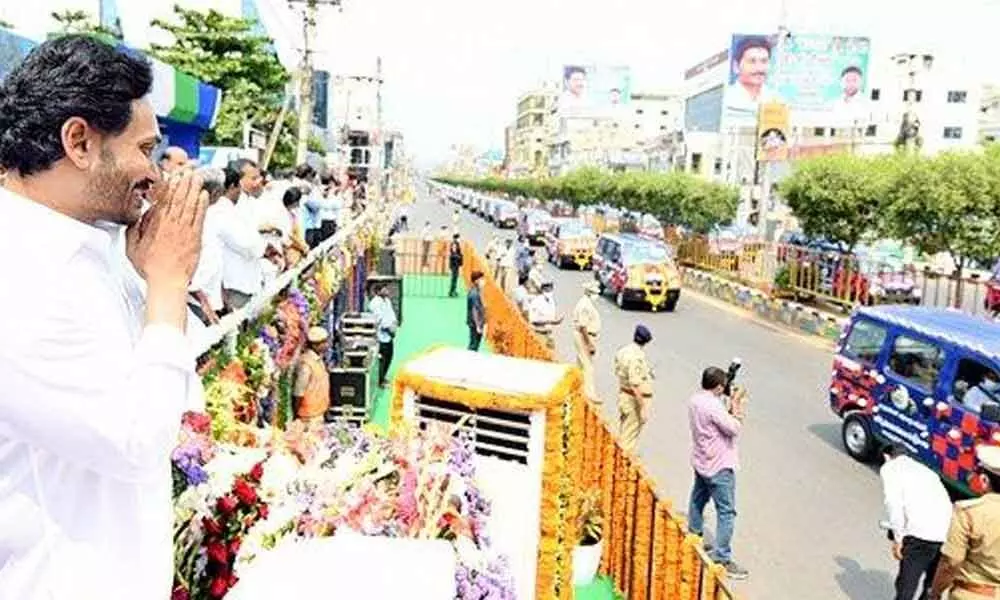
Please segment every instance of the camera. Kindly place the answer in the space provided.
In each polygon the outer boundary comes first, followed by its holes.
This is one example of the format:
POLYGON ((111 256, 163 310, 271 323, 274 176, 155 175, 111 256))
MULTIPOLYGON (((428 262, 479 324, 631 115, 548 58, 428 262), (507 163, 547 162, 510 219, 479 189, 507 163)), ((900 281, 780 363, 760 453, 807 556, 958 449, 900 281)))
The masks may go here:
POLYGON ((731 398, 733 391, 733 385, 737 375, 743 365, 739 357, 735 357, 731 361, 727 370, 724 391, 724 395, 731 398))

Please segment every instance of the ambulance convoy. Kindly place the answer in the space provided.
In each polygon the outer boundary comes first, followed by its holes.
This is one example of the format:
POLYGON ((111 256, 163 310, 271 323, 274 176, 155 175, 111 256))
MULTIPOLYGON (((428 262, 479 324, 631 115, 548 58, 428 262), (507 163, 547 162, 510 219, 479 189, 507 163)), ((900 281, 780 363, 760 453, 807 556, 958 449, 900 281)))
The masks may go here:
POLYGON ((556 201, 545 204, 535 201, 527 201, 520 204, 506 199, 461 188, 442 186, 441 191, 448 199, 502 229, 513 229, 528 243, 544 250, 550 263, 561 269, 568 268, 591 270, 603 294, 608 295, 620 308, 645 307, 655 311, 674 311, 679 301, 681 290, 681 276, 674 260, 674 251, 664 240, 662 225, 651 215, 625 213, 610 206, 582 207, 574 217, 572 207, 556 201))

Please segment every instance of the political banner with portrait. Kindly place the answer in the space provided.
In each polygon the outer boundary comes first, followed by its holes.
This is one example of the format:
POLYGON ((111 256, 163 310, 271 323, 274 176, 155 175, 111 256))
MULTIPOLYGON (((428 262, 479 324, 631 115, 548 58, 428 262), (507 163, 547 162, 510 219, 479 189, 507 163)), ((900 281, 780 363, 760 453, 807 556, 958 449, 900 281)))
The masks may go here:
POLYGON ((730 68, 724 103, 723 117, 728 126, 753 126, 762 102, 785 102, 795 114, 809 113, 813 116, 827 115, 831 122, 861 112, 866 102, 870 39, 861 37, 797 34, 787 36, 780 45, 780 54, 777 34, 733 34, 729 55, 730 68))
POLYGON ((630 68, 625 66, 577 65, 567 65, 563 67, 561 91, 558 106, 561 113, 572 116, 596 116, 614 111, 617 107, 627 105, 631 99, 631 75, 630 68))
POLYGON ((867 82, 870 45, 870 38, 820 35, 791 35, 784 41, 772 81, 781 98, 796 110, 805 110, 821 112, 832 111, 845 106, 862 104, 867 96, 867 82))

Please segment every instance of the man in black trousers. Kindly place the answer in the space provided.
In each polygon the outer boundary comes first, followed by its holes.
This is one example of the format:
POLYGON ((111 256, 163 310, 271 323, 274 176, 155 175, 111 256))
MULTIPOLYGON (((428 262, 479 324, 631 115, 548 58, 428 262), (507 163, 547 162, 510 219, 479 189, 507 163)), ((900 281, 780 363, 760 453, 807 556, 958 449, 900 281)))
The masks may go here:
POLYGON ((467 324, 469 328, 469 344, 468 349, 474 351, 478 351, 483 337, 485 326, 485 307, 482 300, 481 292, 483 281, 483 273, 479 271, 473 271, 471 275, 471 282, 472 284, 467 297, 467 324))
POLYGON ((449 247, 449 266, 451 274, 449 297, 458 297, 457 287, 459 272, 464 260, 461 244, 459 240, 460 237, 458 233, 455 233, 449 247))

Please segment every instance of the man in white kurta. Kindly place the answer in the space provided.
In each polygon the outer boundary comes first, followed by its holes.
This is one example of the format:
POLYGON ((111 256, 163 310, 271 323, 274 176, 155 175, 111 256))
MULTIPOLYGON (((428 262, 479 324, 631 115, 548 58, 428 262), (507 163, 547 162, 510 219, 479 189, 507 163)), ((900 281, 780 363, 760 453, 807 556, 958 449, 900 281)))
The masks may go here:
POLYGON ((170 453, 177 441, 180 418, 186 409, 200 408, 189 400, 197 383, 194 352, 184 335, 187 287, 198 260, 206 201, 198 199, 201 181, 188 173, 167 192, 156 191, 154 207, 141 217, 145 191, 160 175, 150 157, 159 137, 153 107, 146 99, 153 77, 148 63, 87 37, 69 36, 45 42, 8 75, 0 91, 0 266, 7 285, 0 285, 0 452, 0 598, 13 600, 168 599, 172 577, 172 517, 170 453), (80 116, 92 102, 126 117, 119 134, 101 133, 80 116), (55 92, 60 93, 61 113, 41 110, 55 92), (127 255, 121 248, 122 225, 132 225, 127 255), (44 122, 57 134, 47 138, 32 130, 44 122), (32 154, 28 148, 45 149, 47 155, 32 154), (66 86, 66 73, 73 74, 73 87, 66 86), (142 286, 134 278, 138 272, 146 279, 142 286))

